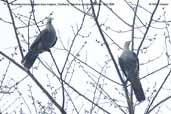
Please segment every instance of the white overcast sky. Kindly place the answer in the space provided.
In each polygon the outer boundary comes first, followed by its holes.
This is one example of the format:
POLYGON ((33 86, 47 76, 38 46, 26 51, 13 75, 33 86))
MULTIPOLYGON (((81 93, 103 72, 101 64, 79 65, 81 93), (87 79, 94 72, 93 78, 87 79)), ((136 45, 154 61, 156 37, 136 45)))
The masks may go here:
MULTIPOLYGON (((37 21, 42 20, 52 12, 54 12, 52 16, 54 19, 53 24, 56 30, 58 36, 62 41, 67 48, 68 44, 70 45, 74 36, 72 28, 73 27, 75 33, 80 24, 83 18, 83 14, 71 6, 61 5, 54 5, 50 6, 44 4, 43 6, 41 5, 35 6, 35 13, 37 21)), ((103 44, 103 41, 95 24, 92 18, 87 16, 81 34, 86 36, 90 33, 90 37, 88 39, 84 39, 78 38, 73 48, 72 53, 77 53, 86 40, 87 42, 86 47, 81 51, 80 55, 80 59, 85 60, 88 58, 87 63, 94 67, 100 71, 103 65, 106 58, 110 58, 106 50, 105 46, 99 46, 101 45, 96 43, 95 44, 96 40, 103 44)), ((107 31, 108 35, 117 43, 122 47, 124 42, 131 39, 131 32, 125 32, 124 34, 120 34, 112 31, 126 31, 131 29, 128 27, 107 9, 102 6, 99 20, 101 24, 105 22, 105 26, 110 26, 111 30, 107 31)), ((163 35, 164 31, 159 27, 164 28, 163 24, 157 24, 153 26, 160 29, 150 29, 147 37, 151 38, 155 36, 157 40, 153 41, 153 46, 150 48, 148 53, 144 54, 140 54, 140 63, 143 64, 154 58, 158 57, 165 48, 164 44, 163 35)), ((0 50, 11 57, 11 55, 14 51, 13 47, 18 46, 12 25, 4 22, 0 20, 0 29, 1 33, 0 42, 0 50)), ((112 9, 120 15, 124 20, 130 24, 132 24, 132 20, 133 14, 129 7, 121 0, 103 0, 104 2, 109 3, 114 3, 114 5, 111 5, 112 9)), ((71 85, 73 86, 84 94, 84 91, 91 99, 93 94, 87 92, 87 85, 86 81, 91 80, 79 70, 75 73, 73 80, 72 78, 71 85)), ((1 102, 0 103, 0 110, 4 111, 8 108, 10 109, 6 111, 11 112, 19 106, 15 101, 17 97, 21 99, 18 95, 18 93, 13 93, 15 94, 4 96, 0 95, 1 102), (16 105, 16 106, 10 108, 9 104, 16 105), (10 103, 14 101, 14 104, 10 103), (1 98, 6 99, 2 100, 1 98)), ((33 90, 42 93, 40 94, 34 94, 35 97, 43 100, 43 101, 47 100, 45 96, 28 76, 18 87, 21 92, 26 94, 22 95, 28 100, 28 83, 34 86, 33 90)), ((155 70, 167 64, 166 57, 161 57, 160 61, 153 62, 148 65, 142 65, 140 73, 140 77, 144 76, 150 72, 155 70)), ((145 91, 146 90, 153 87, 157 81, 164 79, 167 74, 168 70, 166 70, 153 75, 147 79, 141 80, 145 91), (159 75, 163 75, 164 77, 160 77, 159 75)), ((10 81, 5 83, 9 83, 9 85, 22 79, 28 74, 25 73, 14 65, 11 66, 8 72, 8 80, 14 79, 14 82, 10 81)), ((52 48, 52 51, 56 51, 54 55, 56 59, 58 65, 60 70, 67 54, 66 52, 60 50, 62 46, 59 38, 55 48, 52 48)), ((157 12, 154 17, 156 19, 161 16, 163 19, 163 12, 162 7, 165 7, 166 15, 166 20, 171 20, 171 0, 161 0, 161 3, 167 3, 167 6, 162 5, 158 8, 157 12)), ((39 81, 46 86, 48 84, 47 77, 42 75, 48 74, 51 81, 56 78, 52 78, 42 66, 38 70, 34 72, 35 76, 38 77, 39 81)), ((27 18, 22 17, 24 16, 28 16, 31 9, 30 6, 25 5, 20 8, 16 5, 15 7, 13 6, 15 14, 22 14, 21 18, 27 22, 27 18)), ((11 18, 7 6, 2 2, 0 2, 0 18, 7 21, 7 22, 11 22, 11 18)), ((111 62, 108 66, 110 66, 107 71, 102 72, 115 81, 120 82, 114 67, 111 62)), ((157 0, 140 0, 140 4, 144 7, 150 11, 153 11, 155 5, 149 5, 149 3, 155 3, 157 0)), ((142 19, 144 23, 149 21, 150 16, 147 12, 140 8, 138 10, 138 16, 142 19)), ((115 44, 111 44, 111 48, 115 58, 117 58, 121 52, 115 44)), ((116 91, 112 87, 117 85, 108 81, 105 83, 109 82, 109 86, 106 87, 106 91, 108 91, 111 96, 115 97, 112 91, 116 91)), ((52 61, 48 52, 40 55, 40 59, 47 61, 51 65, 52 61)), ((0 63, 0 74, 2 75, 7 67, 9 61, 5 61, 0 63)), ((80 111, 82 106, 91 105, 88 103, 83 103, 84 100, 80 99, 81 103, 77 98, 77 93, 75 96, 76 104, 80 105, 80 111)), ((31 27, 30 36, 33 40, 38 31, 36 27, 31 27)), ((136 112, 141 111, 141 112, 147 107, 147 102, 145 101, 137 108, 136 112)), ((18 30, 23 34, 25 39, 28 37, 27 28, 18 30)), ((68 3, 64 0, 49 0, 52 4, 57 3, 68 3)), ((18 49, 17 54, 14 58, 18 63, 22 60, 18 49)), ((134 32, 138 38, 142 38, 143 34, 138 30, 134 32)), ((17 28, 25 25, 15 18, 17 28)), ((17 4, 18 3, 29 3, 28 0, 18 0, 17 4)), ((47 0, 40 0, 35 3, 47 3, 47 0)), ((104 106, 111 113, 113 109, 110 107, 104 106)), ((143 46, 147 46, 150 45, 150 42, 146 41, 143 46)), ((22 43, 22 47, 27 50, 27 47, 25 43, 22 43)), ((140 42, 137 40, 135 47, 139 45, 140 42)), ((76 3, 80 0, 72 0, 72 2, 76 3)), ((57 99, 60 103, 60 93, 57 99)), ((137 0, 130 0, 131 2, 135 2, 137 0)), ((163 96, 168 95, 167 91, 163 96)), ((122 114, 119 110, 117 114, 122 114)), ((65 80, 69 81, 68 76, 65 80)), ((38 59, 35 63, 38 64, 38 59)), ((160 81, 157 86, 160 86, 160 81)), ((52 81, 51 83, 56 84, 52 81)), ((43 26, 41 30, 45 27, 43 26)), ((110 43, 112 42, 108 40, 110 43)), ((148 96, 149 94, 145 94, 148 96)), ((30 103, 29 101, 26 102, 30 103)), ((104 29, 106 28, 102 27, 104 29)))

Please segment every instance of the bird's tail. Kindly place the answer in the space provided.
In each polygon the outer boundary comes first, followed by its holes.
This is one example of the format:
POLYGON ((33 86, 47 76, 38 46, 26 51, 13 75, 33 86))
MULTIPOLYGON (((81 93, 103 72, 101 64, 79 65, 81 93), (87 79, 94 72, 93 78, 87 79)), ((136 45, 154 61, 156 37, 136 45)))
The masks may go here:
POLYGON ((132 87, 137 100, 140 102, 145 100, 145 96, 140 80, 137 78, 135 78, 132 82, 131 80, 132 87))
POLYGON ((28 71, 32 66, 38 56, 38 53, 30 50, 26 55, 21 62, 28 71))

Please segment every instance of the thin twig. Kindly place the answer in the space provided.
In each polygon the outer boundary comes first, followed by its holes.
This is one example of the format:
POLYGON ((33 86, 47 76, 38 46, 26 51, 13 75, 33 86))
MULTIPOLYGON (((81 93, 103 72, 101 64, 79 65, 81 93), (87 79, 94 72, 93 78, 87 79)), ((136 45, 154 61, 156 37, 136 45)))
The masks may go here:
POLYGON ((65 97, 64 86, 62 74, 59 69, 55 60, 50 49, 49 50, 50 54, 55 65, 57 70, 58 70, 59 75, 60 73, 60 78, 62 90, 62 99, 63 97, 62 103, 62 107, 64 110, 65 102, 65 97))
MULTIPOLYGON (((151 112, 150 108, 154 102, 156 98, 161 90, 163 86, 167 80, 171 73, 171 69, 165 78, 157 92, 153 98, 151 102, 146 110, 146 113, 144 114, 148 113, 147 114, 149 113, 150 110, 151 112)), ((154 108, 154 107, 153 106, 153 108, 154 108)))
POLYGON ((151 13, 151 17, 149 23, 145 32, 142 40, 139 46, 137 51, 137 55, 139 55, 140 49, 145 39, 150 27, 155 13, 158 7, 160 0, 158 0, 156 5, 154 9, 152 15, 151 13))
MULTIPOLYGON (((108 43, 107 42, 107 41, 104 35, 99 23, 97 17, 95 13, 95 11, 92 0, 90 0, 92 9, 93 17, 94 15, 94 20, 96 23, 98 29, 102 38, 107 49, 111 58, 114 65, 118 74, 121 81, 123 85, 124 91, 125 93, 128 106, 130 107, 132 105, 130 101, 127 87, 125 82, 122 77, 116 62, 113 55, 108 43)), ((132 114, 133 114, 133 111, 129 108, 127 109, 129 109, 129 113, 132 114)))
POLYGON ((139 0, 138 0, 136 6, 134 13, 134 15, 132 27, 132 52, 134 49, 134 37, 135 23, 137 15, 137 12, 139 4, 139 0))
POLYGON ((166 98, 162 100, 151 108, 147 113, 144 114, 148 114, 152 111, 157 107, 163 103, 164 102, 171 98, 171 96, 170 96, 166 97, 166 98))
MULTIPOLYGON (((82 97, 91 103, 93 103, 93 105, 94 105, 103 111, 108 114, 110 114, 108 111, 101 107, 97 104, 92 101, 83 94, 81 93, 77 90, 64 80, 63 81, 64 83, 75 92, 82 97)), ((43 66, 47 69, 55 76, 56 76, 56 77, 60 82, 60 77, 58 77, 52 69, 44 64, 43 66)), ((65 89, 65 88, 64 87, 64 89, 65 89)))
POLYGON ((30 71, 28 71, 14 60, 1 51, 0 50, 0 54, 5 57, 10 61, 13 63, 28 74, 31 78, 36 84, 43 92, 43 93, 47 94, 46 95, 53 104, 59 109, 62 114, 67 114, 65 111, 55 100, 48 92, 39 82, 35 77, 30 71))
POLYGON ((132 26, 123 19, 114 11, 113 10, 112 8, 111 8, 101 0, 101 1, 104 5, 105 6, 112 12, 115 16, 128 26, 130 27, 132 26))
POLYGON ((17 28, 15 24, 14 17, 13 17, 11 8, 9 3, 8 0, 6 0, 7 6, 9 10, 10 15, 12 22, 12 23, 14 30, 17 41, 19 48, 22 59, 24 56, 22 50, 22 49, 19 38, 17 32, 17 28))
POLYGON ((69 50, 66 58, 65 62, 61 71, 62 74, 66 66, 66 64, 68 61, 71 51, 72 48, 74 43, 77 36, 81 30, 84 23, 84 20, 86 15, 84 15, 82 21, 82 22, 78 30, 73 39, 69 50))

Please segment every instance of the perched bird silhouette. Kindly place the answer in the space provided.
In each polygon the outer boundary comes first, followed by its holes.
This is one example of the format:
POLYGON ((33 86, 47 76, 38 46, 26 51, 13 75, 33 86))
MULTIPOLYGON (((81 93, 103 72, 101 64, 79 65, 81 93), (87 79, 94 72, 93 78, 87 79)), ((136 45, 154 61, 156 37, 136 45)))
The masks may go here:
POLYGON ((145 100, 145 96, 141 83, 139 79, 139 61, 137 56, 133 51, 129 50, 129 46, 131 42, 132 41, 127 41, 126 43, 125 41, 124 48, 124 49, 120 57, 119 58, 119 62, 121 69, 126 77, 127 77, 127 80, 131 82, 131 85, 132 87, 137 100, 140 102, 144 100, 145 100))
POLYGON ((52 19, 50 16, 47 21, 46 28, 40 32, 40 33, 35 40, 31 45, 28 52, 21 62, 28 71, 31 68, 39 54, 45 51, 49 51, 50 48, 54 46, 57 40, 56 33, 56 32, 52 24, 52 19))

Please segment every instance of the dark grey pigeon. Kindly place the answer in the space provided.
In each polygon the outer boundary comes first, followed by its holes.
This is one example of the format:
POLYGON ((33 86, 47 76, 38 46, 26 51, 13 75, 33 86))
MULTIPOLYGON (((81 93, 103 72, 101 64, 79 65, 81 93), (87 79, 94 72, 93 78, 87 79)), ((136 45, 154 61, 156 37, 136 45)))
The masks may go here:
POLYGON ((126 41, 128 42, 125 42, 124 49, 120 57, 119 58, 119 62, 121 69, 126 77, 127 77, 128 81, 132 82, 131 83, 131 85, 132 87, 137 100, 140 102, 145 100, 145 96, 141 83, 139 79, 139 61, 137 56, 133 51, 129 50, 130 41, 126 41))
POLYGON ((23 58, 22 63, 27 70, 29 70, 31 68, 39 54, 45 51, 49 51, 50 48, 54 46, 57 40, 56 33, 56 32, 52 24, 52 18, 48 18, 46 26, 46 28, 40 32, 40 33, 35 40, 31 45, 29 50, 25 57, 23 58))

